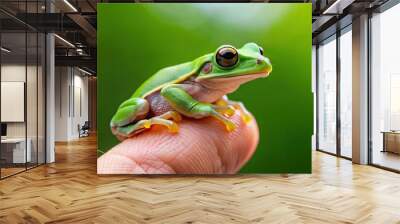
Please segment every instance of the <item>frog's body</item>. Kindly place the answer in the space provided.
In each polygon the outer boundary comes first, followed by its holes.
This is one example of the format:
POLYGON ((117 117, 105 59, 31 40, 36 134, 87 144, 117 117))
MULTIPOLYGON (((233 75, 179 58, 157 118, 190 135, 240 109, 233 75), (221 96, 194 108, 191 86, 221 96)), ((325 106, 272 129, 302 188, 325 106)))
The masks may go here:
POLYGON ((121 140, 125 138, 130 137, 154 125, 162 125, 168 127, 171 132, 178 132, 178 127, 177 123, 181 118, 181 114, 188 117, 197 118, 212 116, 216 118, 224 123, 228 131, 234 130, 235 126, 226 116, 231 116, 234 112, 234 108, 242 110, 243 118, 247 122, 250 118, 250 116, 241 103, 228 101, 225 95, 234 91, 243 83, 260 77, 264 77, 268 76, 272 69, 269 59, 263 56, 262 48, 254 43, 247 43, 240 50, 228 45, 221 46, 215 53, 208 54, 198 58, 193 61, 162 69, 156 73, 143 83, 134 93, 130 98, 122 103, 113 117, 110 124, 113 133, 121 140))

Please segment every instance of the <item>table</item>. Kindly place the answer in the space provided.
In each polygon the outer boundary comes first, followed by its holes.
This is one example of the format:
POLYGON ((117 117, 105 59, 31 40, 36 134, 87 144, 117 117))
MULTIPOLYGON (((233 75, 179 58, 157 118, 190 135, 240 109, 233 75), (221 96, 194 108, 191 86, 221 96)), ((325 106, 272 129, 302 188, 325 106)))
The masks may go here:
POLYGON ((25 144, 26 146, 25 138, 4 138, 6 139, 1 139, 1 158, 6 160, 6 163, 16 163, 14 164, 22 163, 31 162, 31 148, 32 142, 30 138, 26 138, 28 145, 27 143, 26 152, 25 149, 25 144))
POLYGON ((383 133, 383 148, 382 152, 390 152, 398 154, 400 154, 400 131, 385 131, 380 133, 383 133))

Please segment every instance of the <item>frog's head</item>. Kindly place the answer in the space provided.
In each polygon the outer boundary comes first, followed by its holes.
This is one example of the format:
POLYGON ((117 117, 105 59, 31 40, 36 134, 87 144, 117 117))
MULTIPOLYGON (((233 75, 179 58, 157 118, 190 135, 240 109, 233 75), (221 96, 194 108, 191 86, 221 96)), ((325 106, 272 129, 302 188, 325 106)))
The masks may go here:
POLYGON ((196 80, 200 82, 213 83, 219 82, 228 83, 236 83, 237 85, 261 77, 267 77, 273 69, 269 59, 264 55, 263 48, 254 43, 246 43, 243 47, 238 49, 230 45, 224 45, 220 47, 212 54, 210 54, 207 60, 203 61, 196 80))

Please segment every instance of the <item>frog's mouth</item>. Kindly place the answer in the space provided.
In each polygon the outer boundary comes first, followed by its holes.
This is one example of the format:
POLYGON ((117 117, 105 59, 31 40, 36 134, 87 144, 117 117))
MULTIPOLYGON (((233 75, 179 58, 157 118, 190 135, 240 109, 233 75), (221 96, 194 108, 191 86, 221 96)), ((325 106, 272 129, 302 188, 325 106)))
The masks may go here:
POLYGON ((256 79, 261 78, 265 78, 270 74, 267 71, 263 72, 256 73, 241 75, 232 77, 232 76, 224 76, 213 79, 213 80, 217 80, 221 79, 221 81, 241 81, 239 80, 246 82, 256 79))
POLYGON ((255 73, 254 73, 237 76, 232 77, 232 76, 221 77, 204 79, 205 78, 196 79, 197 82, 203 86, 210 90, 216 90, 220 92, 223 92, 223 94, 228 94, 234 92, 241 84, 260 78, 264 78, 268 76, 270 72, 266 71, 255 73))
POLYGON ((246 74, 234 76, 229 75, 223 76, 219 76, 214 78, 210 77, 202 76, 204 77, 199 77, 198 76, 197 81, 210 80, 217 82, 221 81, 222 82, 230 81, 243 83, 254 80, 255 79, 261 78, 265 78, 269 76, 270 72, 267 70, 259 72, 246 74))

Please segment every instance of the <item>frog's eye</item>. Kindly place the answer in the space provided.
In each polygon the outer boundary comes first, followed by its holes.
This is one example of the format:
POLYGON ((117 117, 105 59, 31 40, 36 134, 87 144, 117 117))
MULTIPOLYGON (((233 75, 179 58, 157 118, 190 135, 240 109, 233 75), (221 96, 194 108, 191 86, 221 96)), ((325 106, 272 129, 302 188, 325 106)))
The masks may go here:
POLYGON ((224 47, 220 49, 219 49, 216 55, 216 62, 222 67, 231 67, 235 65, 238 61, 238 53, 236 49, 232 47, 224 47))
POLYGON ((264 55, 264 51, 262 47, 260 47, 259 50, 260 54, 263 55, 264 55))

